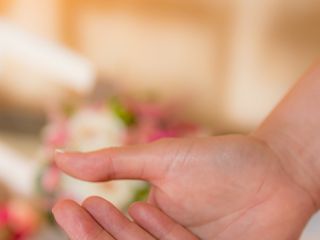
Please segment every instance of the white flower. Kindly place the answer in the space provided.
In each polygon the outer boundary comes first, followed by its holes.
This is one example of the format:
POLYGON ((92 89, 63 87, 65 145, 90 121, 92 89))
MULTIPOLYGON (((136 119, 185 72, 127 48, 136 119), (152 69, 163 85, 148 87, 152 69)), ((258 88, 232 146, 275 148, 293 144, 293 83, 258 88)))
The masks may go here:
MULTIPOLYGON (((118 146, 123 145, 123 141, 126 133, 126 127, 122 121, 109 110, 103 109, 86 108, 78 111, 71 117, 68 124, 69 136, 69 140, 66 147, 68 150, 83 151, 91 151, 107 147, 118 146)), ((84 182, 65 175, 63 175, 62 180, 63 191, 68 195, 79 201, 83 200, 89 196, 94 195, 104 197, 120 208, 124 208, 133 197, 135 192, 143 183, 140 181, 114 181, 100 184, 84 182)))
POLYGON ((147 184, 141 181, 134 180, 136 181, 130 180, 120 180, 112 181, 105 183, 90 183, 81 181, 68 176, 63 176, 63 187, 70 197, 72 197, 76 200, 81 202, 85 199, 90 196, 98 196, 102 197, 106 199, 112 203, 120 209, 122 209, 127 206, 128 203, 130 203, 134 196, 136 191, 147 184))
POLYGON ((87 108, 77 112, 75 115, 73 115, 69 121, 69 134, 70 138, 69 142, 66 147, 69 149, 79 151, 89 151, 96 150, 102 148, 114 146, 119 146, 123 144, 123 140, 125 136, 126 131, 126 127, 123 122, 110 111, 105 109, 101 110, 87 108))

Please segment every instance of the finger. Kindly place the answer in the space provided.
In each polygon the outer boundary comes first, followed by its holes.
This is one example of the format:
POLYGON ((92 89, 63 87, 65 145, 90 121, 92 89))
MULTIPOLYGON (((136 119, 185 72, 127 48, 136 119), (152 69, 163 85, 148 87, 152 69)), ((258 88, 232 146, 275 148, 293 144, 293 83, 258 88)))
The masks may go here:
POLYGON ((147 203, 137 202, 132 205, 129 209, 129 213, 132 218, 142 227, 158 239, 163 240, 182 240, 180 239, 189 240, 198 240, 198 238, 189 231, 162 212, 157 208, 147 203))
POLYGON ((126 217, 116 208, 109 202, 99 197, 89 197, 82 205, 96 220, 102 227, 116 239, 127 240, 156 240, 152 236, 140 227, 135 223, 131 221, 126 217))
POLYGON ((162 177, 171 162, 167 156, 175 155, 175 145, 179 144, 180 140, 162 140, 154 143, 142 145, 113 148, 109 148, 97 151, 86 153, 75 152, 73 153, 64 153, 57 150, 55 157, 56 162, 59 167, 68 174, 80 179, 90 181, 104 181, 112 179, 141 179, 151 181, 162 177))
POLYGON ((70 200, 65 200, 56 204, 53 209, 53 213, 58 224, 62 227, 69 237, 73 240, 114 240, 114 238, 106 232, 103 229, 90 215, 87 211, 82 208, 76 203, 70 200))

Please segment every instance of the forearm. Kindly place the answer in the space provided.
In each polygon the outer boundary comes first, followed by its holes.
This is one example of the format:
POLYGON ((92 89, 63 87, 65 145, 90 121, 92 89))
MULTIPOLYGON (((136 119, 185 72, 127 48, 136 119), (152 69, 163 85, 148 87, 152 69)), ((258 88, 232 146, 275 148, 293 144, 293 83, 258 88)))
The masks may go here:
POLYGON ((284 168, 293 180, 307 191, 319 209, 320 205, 320 112, 320 63, 308 71, 269 116, 257 130, 252 134, 266 142, 282 163, 284 168))

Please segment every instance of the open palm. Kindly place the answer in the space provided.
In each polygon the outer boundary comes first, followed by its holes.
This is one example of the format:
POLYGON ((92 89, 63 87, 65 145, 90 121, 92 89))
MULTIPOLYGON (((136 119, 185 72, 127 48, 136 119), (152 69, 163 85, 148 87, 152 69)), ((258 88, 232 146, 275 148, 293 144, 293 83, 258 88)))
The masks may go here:
MULTIPOLYGON (((117 148, 111 148, 89 153, 58 153, 56 159, 59 167, 69 174, 78 178, 89 181, 105 181, 113 179, 142 179, 150 182, 152 188, 147 204, 142 203, 134 204, 129 211, 134 221, 125 220, 120 215, 110 204, 101 199, 93 198, 85 202, 81 208, 74 210, 79 212, 84 209, 90 213, 95 222, 103 227, 108 236, 100 239, 145 239, 216 239, 232 240, 236 239, 285 240, 293 240, 298 238, 305 224, 315 210, 312 200, 303 188, 294 182, 284 167, 284 159, 278 158, 268 145, 254 137, 248 136, 225 136, 221 137, 186 139, 168 139, 149 144, 117 148), (129 221, 135 230, 125 235, 123 228, 114 229, 117 219, 121 222, 129 221), (134 231, 139 232, 138 237, 134 237, 134 231), (114 213, 118 218, 109 217, 114 213), (105 214, 101 212, 105 205, 105 214)), ((92 239, 89 232, 86 238, 73 237, 74 219, 68 211, 73 203, 63 202, 58 204, 55 210, 57 220, 66 230, 73 239, 92 239)), ((93 232, 90 224, 85 230, 93 232)))

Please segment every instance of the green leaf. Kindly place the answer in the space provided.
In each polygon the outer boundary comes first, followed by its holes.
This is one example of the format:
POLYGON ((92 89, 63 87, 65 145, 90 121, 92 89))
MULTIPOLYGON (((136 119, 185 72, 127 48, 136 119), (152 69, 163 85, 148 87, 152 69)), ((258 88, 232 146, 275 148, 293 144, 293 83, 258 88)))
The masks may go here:
POLYGON ((149 184, 145 184, 145 185, 141 187, 136 190, 132 199, 131 200, 123 210, 126 211, 127 211, 129 206, 134 202, 140 201, 144 201, 147 200, 148 194, 149 196, 150 188, 149 184))
POLYGON ((136 121, 136 119, 133 113, 128 110, 117 98, 112 98, 108 103, 108 105, 116 116, 117 116, 128 126, 134 125, 136 121))

